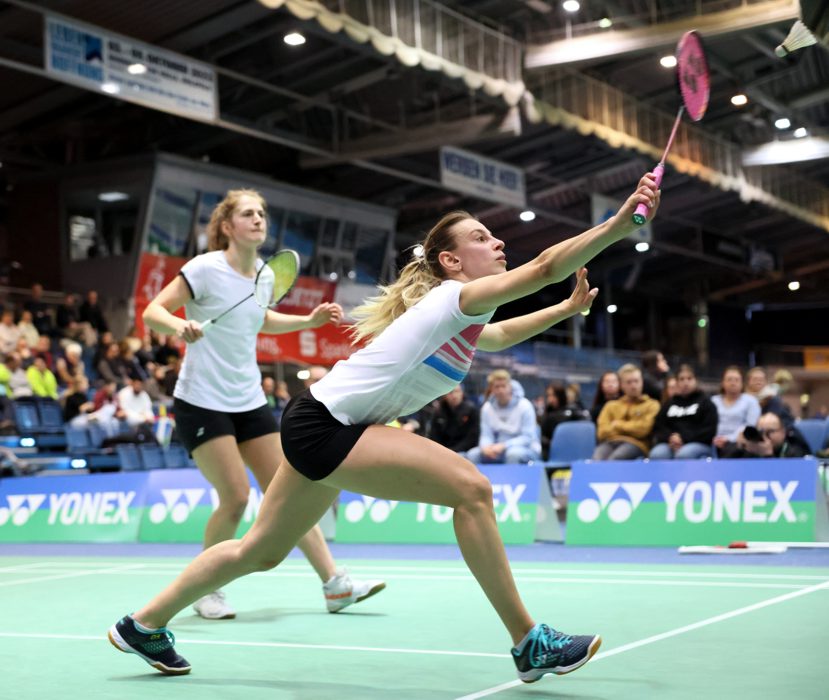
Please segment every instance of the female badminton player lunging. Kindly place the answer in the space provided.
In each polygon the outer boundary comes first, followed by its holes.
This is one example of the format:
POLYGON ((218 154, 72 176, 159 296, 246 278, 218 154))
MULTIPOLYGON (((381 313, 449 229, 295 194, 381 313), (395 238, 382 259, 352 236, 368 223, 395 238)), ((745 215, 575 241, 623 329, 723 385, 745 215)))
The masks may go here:
POLYGON ((630 221, 637 204, 646 203, 653 218, 660 198, 650 172, 613 218, 583 233, 550 247, 528 263, 507 272, 504 244, 467 213, 455 212, 444 216, 427 235, 422 256, 405 265, 398 280, 362 306, 356 335, 371 342, 337 365, 328 375, 289 402, 282 419, 284 459, 266 495, 255 524, 242 539, 223 542, 201 553, 172 584, 141 609, 110 627, 109 638, 120 650, 137 654, 164 674, 188 674, 191 665, 175 651, 173 635, 165 626, 176 613, 201 596, 245 574, 270 569, 283 560, 300 537, 321 518, 342 488, 383 499, 422 502, 452 507, 455 533, 464 559, 506 627, 513 644, 512 654, 521 680, 532 683, 547 673, 564 674, 579 668, 593 656, 601 642, 599 635, 571 636, 534 621, 519 597, 496 525, 491 484, 472 463, 444 447, 418 435, 383 425, 393 418, 411 413, 455 386, 468 371, 476 347, 497 351, 532 337, 557 322, 589 307, 598 292, 590 289, 583 265, 606 247, 624 238, 637 227, 630 221), (568 276, 578 270, 576 288, 566 301, 530 314, 492 324, 487 323, 498 306, 529 295, 568 276))
MULTIPOLYGON (((187 262, 179 274, 147 307, 143 320, 156 331, 181 337, 189 344, 174 392, 174 406, 178 435, 217 494, 220 502, 207 523, 204 539, 205 548, 234 537, 247 503, 250 486, 244 465, 248 465, 264 493, 282 459, 278 427, 261 388, 261 377, 256 359, 256 333, 279 334, 341 321, 342 311, 338 304, 322 303, 307 316, 286 315, 266 308, 289 291, 298 271, 295 254, 273 256, 272 261, 288 259, 293 272, 274 300, 268 292, 262 300, 260 280, 270 279, 269 292, 280 285, 279 267, 276 274, 258 258, 257 251, 267 238, 265 201, 253 190, 233 190, 215 207, 207 228, 210 251, 187 262), (187 321, 172 315, 181 306, 186 307, 187 321)), ((297 543, 321 579, 328 611, 335 612, 384 588, 383 581, 355 581, 343 570, 337 570, 320 528, 312 526, 297 543)), ((205 592, 194 604, 195 612, 206 619, 234 619, 235 612, 218 588, 205 592)))

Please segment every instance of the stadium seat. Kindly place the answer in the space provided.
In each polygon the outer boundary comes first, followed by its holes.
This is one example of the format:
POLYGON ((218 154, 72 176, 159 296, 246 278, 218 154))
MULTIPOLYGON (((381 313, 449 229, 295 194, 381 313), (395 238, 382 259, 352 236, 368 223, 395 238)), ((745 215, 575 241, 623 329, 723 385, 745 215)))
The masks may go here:
POLYGON ((116 450, 121 466, 121 471, 138 471, 142 470, 142 462, 136 445, 132 444, 120 444, 116 446, 116 450))
POLYGON ((827 421, 824 419, 802 419, 795 422, 795 427, 805 439, 809 446, 812 455, 823 448, 823 444, 826 436, 827 426, 827 421))
POLYGON ((164 465, 169 469, 188 468, 190 465, 187 450, 181 445, 175 444, 171 444, 167 449, 163 451, 164 465))
POLYGON ((165 468, 166 466, 162 449, 158 444, 146 443, 138 444, 138 450, 143 467, 145 470, 165 468))
POLYGON ((89 432, 86 428, 77 428, 67 425, 64 429, 67 442, 67 451, 85 451, 92 447, 92 444, 89 432))
POLYGON ((36 403, 40 421, 41 429, 51 429, 62 430, 64 426, 63 413, 59 403, 53 399, 45 398, 39 398, 36 403))
POLYGON ((19 400, 12 402, 14 418, 18 431, 22 433, 30 433, 28 432, 39 430, 40 426, 40 420, 35 403, 31 401, 19 400))
POLYGON ((570 466, 574 461, 590 459, 596 446, 596 425, 591 421, 567 421, 557 425, 552 436, 547 466, 551 467, 570 466))

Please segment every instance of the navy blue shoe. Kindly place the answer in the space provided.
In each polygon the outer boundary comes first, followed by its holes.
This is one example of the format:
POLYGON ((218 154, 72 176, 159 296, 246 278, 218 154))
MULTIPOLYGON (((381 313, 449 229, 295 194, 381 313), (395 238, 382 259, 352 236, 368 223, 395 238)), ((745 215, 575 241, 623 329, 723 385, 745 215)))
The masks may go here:
POLYGON ((190 664, 174 650, 175 639, 173 633, 165 627, 151 632, 143 632, 138 629, 135 622, 131 616, 127 615, 112 626, 108 632, 109 641, 121 651, 138 655, 148 663, 162 673, 168 675, 181 675, 188 674, 191 670, 190 664))
POLYGON ((561 675, 574 671, 586 663, 598 650, 601 644, 601 637, 597 635, 570 636, 560 632, 544 624, 536 624, 522 642, 520 649, 515 647, 511 650, 520 680, 526 683, 531 683, 540 679, 543 675, 551 673, 561 675))

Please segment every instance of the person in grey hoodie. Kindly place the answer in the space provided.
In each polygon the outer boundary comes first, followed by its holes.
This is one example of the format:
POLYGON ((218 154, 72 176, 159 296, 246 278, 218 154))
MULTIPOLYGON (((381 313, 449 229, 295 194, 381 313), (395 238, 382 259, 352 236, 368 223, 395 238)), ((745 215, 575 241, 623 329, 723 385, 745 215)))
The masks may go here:
POLYGON ((480 426, 480 437, 478 447, 470 449, 466 456, 470 461, 478 463, 525 463, 541 459, 541 446, 535 411, 531 402, 525 398, 523 389, 517 381, 512 380, 510 374, 505 369, 492 371, 488 377, 489 398, 481 409, 480 426))

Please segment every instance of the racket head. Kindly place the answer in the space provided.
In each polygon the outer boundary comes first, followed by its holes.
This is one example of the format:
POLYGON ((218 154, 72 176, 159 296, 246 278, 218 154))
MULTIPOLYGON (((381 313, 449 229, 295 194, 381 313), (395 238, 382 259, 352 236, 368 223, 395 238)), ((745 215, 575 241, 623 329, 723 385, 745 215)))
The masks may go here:
POLYGON ((291 249, 283 249, 267 259, 257 273, 255 281, 254 298, 257 304, 263 308, 269 308, 277 305, 290 291, 298 279, 300 268, 300 258, 297 252, 291 249))
POLYGON ((688 31, 681 37, 676 50, 678 84, 686 112, 693 121, 701 120, 707 109, 710 93, 710 74, 708 64, 700 35, 695 31, 688 31))

